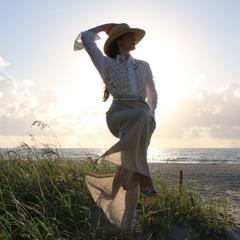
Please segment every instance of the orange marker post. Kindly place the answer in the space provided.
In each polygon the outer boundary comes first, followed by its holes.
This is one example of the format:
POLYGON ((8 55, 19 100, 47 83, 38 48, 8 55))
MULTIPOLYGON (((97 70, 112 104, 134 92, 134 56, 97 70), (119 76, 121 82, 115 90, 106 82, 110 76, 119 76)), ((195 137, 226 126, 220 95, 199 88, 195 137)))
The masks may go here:
POLYGON ((181 195, 182 193, 182 182, 183 172, 184 171, 180 170, 180 174, 179 183, 179 191, 181 195))

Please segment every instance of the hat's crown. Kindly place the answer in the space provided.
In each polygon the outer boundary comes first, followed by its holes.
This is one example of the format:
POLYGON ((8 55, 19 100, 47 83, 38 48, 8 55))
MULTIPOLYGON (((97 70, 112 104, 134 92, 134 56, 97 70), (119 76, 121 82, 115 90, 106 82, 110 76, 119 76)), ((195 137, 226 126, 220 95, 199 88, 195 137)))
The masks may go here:
POLYGON ((119 32, 117 31, 124 29, 129 29, 131 28, 127 25, 129 24, 123 23, 122 24, 118 24, 112 28, 109 32, 109 36, 115 33, 115 32, 119 32))

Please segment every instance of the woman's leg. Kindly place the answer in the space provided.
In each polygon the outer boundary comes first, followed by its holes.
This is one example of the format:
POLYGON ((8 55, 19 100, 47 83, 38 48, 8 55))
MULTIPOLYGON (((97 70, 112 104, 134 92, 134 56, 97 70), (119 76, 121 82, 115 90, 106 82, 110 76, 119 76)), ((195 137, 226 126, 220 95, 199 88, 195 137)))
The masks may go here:
POLYGON ((147 176, 142 175, 140 178, 140 190, 144 195, 151 196, 155 196, 157 195, 157 191, 152 182, 152 179, 147 176))
POLYGON ((143 187, 152 187, 153 186, 152 179, 147 176, 142 175, 140 178, 140 186, 143 187))

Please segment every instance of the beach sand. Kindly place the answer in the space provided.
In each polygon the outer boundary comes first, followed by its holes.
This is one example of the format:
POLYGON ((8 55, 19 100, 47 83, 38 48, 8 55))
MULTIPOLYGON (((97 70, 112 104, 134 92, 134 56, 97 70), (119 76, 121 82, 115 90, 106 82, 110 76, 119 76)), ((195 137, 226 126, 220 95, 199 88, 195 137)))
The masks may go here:
MULTIPOLYGON (((178 184, 179 184, 180 169, 183 171, 183 189, 186 184, 190 183, 201 192, 203 199, 206 194, 212 196, 219 196, 230 199, 228 207, 229 217, 236 223, 240 223, 240 164, 194 164, 172 163, 149 163, 151 171, 153 177, 156 176, 162 178, 163 180, 178 184)), ((239 224, 236 227, 229 230, 232 232, 233 238, 231 239, 240 239, 240 233, 239 224)), ((171 239, 185 239, 183 238, 173 238, 171 239)), ((179 234, 175 235, 179 237, 179 234)))
POLYGON ((236 204, 240 205, 240 164, 191 164, 169 163, 151 163, 150 166, 152 176, 162 177, 161 178, 167 181, 174 181, 177 185, 179 182, 179 174, 181 169, 183 172, 183 185, 189 182, 196 186, 196 183, 198 188, 202 193, 209 192, 213 197, 214 194, 221 195, 225 197, 231 197, 236 204))

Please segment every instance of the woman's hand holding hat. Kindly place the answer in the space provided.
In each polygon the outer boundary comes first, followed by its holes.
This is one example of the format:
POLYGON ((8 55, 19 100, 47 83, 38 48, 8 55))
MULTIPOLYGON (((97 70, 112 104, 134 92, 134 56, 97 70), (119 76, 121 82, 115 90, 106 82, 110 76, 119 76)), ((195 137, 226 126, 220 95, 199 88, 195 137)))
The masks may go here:
POLYGON ((109 31, 115 26, 118 24, 111 23, 107 23, 109 24, 104 24, 90 29, 87 31, 95 32, 93 33, 98 33, 103 31, 106 32, 107 35, 109 35, 109 31))
POLYGON ((115 26, 118 24, 110 23, 112 24, 107 24, 105 30, 106 34, 109 35, 109 31, 115 26))

